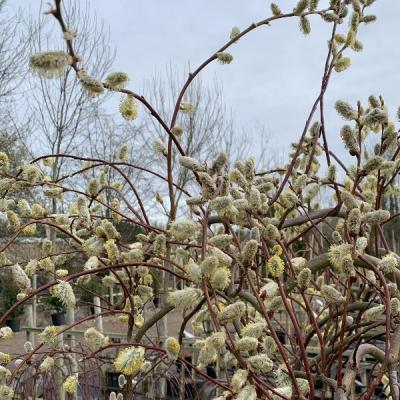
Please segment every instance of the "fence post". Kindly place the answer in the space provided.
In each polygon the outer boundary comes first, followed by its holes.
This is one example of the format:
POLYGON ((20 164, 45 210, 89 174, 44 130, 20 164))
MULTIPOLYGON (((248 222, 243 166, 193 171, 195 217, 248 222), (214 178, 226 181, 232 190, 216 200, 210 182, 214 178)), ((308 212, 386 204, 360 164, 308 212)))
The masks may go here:
POLYGON ((113 287, 109 287, 109 301, 111 305, 114 305, 114 291, 113 287))
MULTIPOLYGON (((101 313, 101 307, 100 299, 98 296, 94 296, 94 297, 93 301, 95 306, 94 305, 95 314, 97 314, 101 313)), ((96 328, 99 332, 103 332, 103 324, 102 317, 101 315, 97 315, 95 318, 96 324, 96 328)))
MULTIPOLYGON (((33 296, 32 301, 32 321, 33 327, 37 327, 37 300, 36 296, 33 296)), ((33 274, 32 279, 32 288, 33 292, 36 288, 37 290, 37 274, 33 274)))
MULTIPOLYGON (((61 354, 56 357, 55 360, 55 370, 54 375, 55 385, 58 396, 58 400, 65 400, 65 393, 63 389, 63 382, 64 360, 64 356, 61 351, 61 354)), ((61 350, 63 349, 64 343, 63 338, 63 334, 59 334, 58 337, 57 347, 61 350)))
POLYGON ((30 328, 34 328, 34 319, 33 315, 34 313, 33 308, 33 304, 29 304, 27 307, 27 312, 28 328, 26 332, 26 335, 27 341, 31 342, 34 347, 35 343, 34 330, 28 329, 30 328))
MULTIPOLYGON (((67 325, 71 325, 72 324, 75 322, 75 310, 72 308, 68 309, 67 308, 66 317, 66 321, 67 325)), ((67 337, 67 343, 70 347, 74 347, 75 343, 75 336, 73 332, 75 328, 71 328, 68 332, 67 337)))

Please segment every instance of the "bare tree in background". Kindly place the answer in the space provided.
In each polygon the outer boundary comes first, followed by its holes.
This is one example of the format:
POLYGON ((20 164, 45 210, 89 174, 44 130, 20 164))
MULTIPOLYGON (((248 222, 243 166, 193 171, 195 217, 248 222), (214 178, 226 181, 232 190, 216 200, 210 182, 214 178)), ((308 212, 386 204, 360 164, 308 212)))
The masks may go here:
MULTIPOLYGON (((82 135, 82 131, 92 116, 94 109, 100 105, 94 106, 93 100, 84 94, 72 71, 68 70, 64 77, 50 81, 42 78, 30 80, 30 91, 32 112, 35 123, 35 133, 32 138, 36 143, 40 143, 40 152, 62 153, 81 152, 83 144, 87 139, 87 135, 82 135)), ((81 2, 74 0, 63 1, 66 13, 66 23, 70 30, 79 32, 75 41, 78 53, 83 57, 92 60, 86 67, 90 74, 101 77, 108 71, 114 59, 114 51, 109 44, 109 37, 103 22, 97 18, 96 14, 88 11, 88 2, 81 2)), ((28 23, 30 31, 33 35, 30 52, 46 51, 49 47, 57 48, 62 46, 63 38, 54 41, 54 36, 49 38, 54 25, 48 24, 49 20, 42 17, 37 21, 34 19, 28 23)), ((51 177, 56 180, 59 176, 63 161, 58 158, 52 166, 51 177)))
MULTIPOLYGON (((258 166, 267 167, 277 164, 274 160, 268 159, 266 149, 269 142, 269 134, 263 125, 256 126, 249 130, 240 127, 240 122, 235 119, 225 103, 222 83, 215 77, 209 85, 201 79, 197 79, 188 89, 185 95, 185 102, 190 103, 193 108, 192 112, 186 114, 181 112, 176 123, 183 131, 181 141, 182 146, 187 155, 203 162, 209 161, 216 157, 219 151, 225 151, 231 160, 243 159, 254 153, 254 142, 252 138, 256 132, 258 153, 257 155, 258 166)), ((177 89, 182 86, 182 73, 170 65, 161 71, 157 71, 147 84, 145 88, 145 93, 151 103, 160 111, 160 115, 164 118, 172 112, 175 105, 177 89)), ((154 120, 146 120, 147 125, 143 132, 143 146, 146 154, 155 154, 150 149, 152 145, 149 135, 155 139, 164 137, 164 132, 154 120)), ((175 154, 173 162, 177 178, 176 185, 185 190, 193 181, 193 175, 186 170, 181 168, 178 161, 179 156, 175 154)), ((158 165, 162 168, 163 162, 155 155, 153 165, 158 165)), ((178 204, 183 192, 176 189, 176 200, 178 204)))
POLYGON ((0 0, 0 147, 3 151, 7 151, 11 156, 11 161, 13 165, 22 162, 23 156, 26 152, 26 147, 24 144, 28 121, 21 117, 18 113, 17 101, 20 94, 18 90, 22 80, 26 73, 24 65, 28 56, 28 38, 21 34, 22 15, 21 10, 13 11, 6 0, 0 0))
POLYGON ((9 8, 6 0, 0 0, 0 107, 13 96, 24 75, 24 61, 27 56, 27 40, 20 35, 21 17, 20 12, 14 13, 9 8))
MULTIPOLYGON (((118 154, 123 145, 128 144, 128 152, 132 153, 135 148, 135 154, 131 154, 130 158, 134 163, 140 159, 140 167, 149 166, 150 162, 149 157, 138 150, 143 126, 137 123, 133 124, 123 120, 119 119, 105 111, 101 104, 96 104, 90 117, 85 133, 87 133, 85 140, 88 144, 88 152, 86 155, 94 159, 106 160, 115 163, 119 162, 118 154)), ((120 191, 134 204, 136 199, 131 198, 130 188, 128 188, 125 181, 121 182, 120 178, 114 169, 107 169, 107 177, 109 184, 117 187, 121 185, 120 191)), ((143 172, 139 169, 134 169, 126 168, 123 162, 117 167, 129 176, 130 180, 136 185, 143 176, 143 172)), ((115 195, 114 191, 111 189, 105 191, 106 199, 106 204, 110 204, 115 195)), ((91 169, 86 178, 86 182, 95 177, 94 171, 91 169)), ((145 190, 145 185, 141 185, 144 192, 145 190)))

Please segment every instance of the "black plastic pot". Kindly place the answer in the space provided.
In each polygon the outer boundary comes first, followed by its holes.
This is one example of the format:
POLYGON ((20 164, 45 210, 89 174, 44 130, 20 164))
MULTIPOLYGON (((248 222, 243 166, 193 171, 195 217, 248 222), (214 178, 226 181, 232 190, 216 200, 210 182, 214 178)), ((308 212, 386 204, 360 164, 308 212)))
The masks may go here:
POLYGON ((285 332, 279 331, 277 331, 276 334, 279 340, 282 344, 286 344, 286 336, 285 332))
POLYGON ((59 312, 51 315, 53 325, 56 326, 66 325, 65 324, 66 322, 65 317, 65 313, 61 312, 59 312))
POLYGON ((11 328, 13 332, 20 332, 20 320, 18 319, 9 319, 11 320, 6 320, 6 325, 11 328))

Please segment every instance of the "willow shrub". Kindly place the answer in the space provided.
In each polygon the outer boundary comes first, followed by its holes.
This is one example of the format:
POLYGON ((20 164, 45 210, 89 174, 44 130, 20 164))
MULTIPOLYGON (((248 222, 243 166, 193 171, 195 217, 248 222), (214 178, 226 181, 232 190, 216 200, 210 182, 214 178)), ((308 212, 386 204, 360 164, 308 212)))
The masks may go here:
MULTIPOLYGON (((400 167, 398 131, 382 98, 373 96, 354 105, 339 99, 335 105, 338 116, 344 120, 342 128, 332 140, 342 140, 352 164, 348 165, 330 150, 324 122, 324 98, 332 74, 345 72, 364 45, 357 39, 358 31, 377 18, 367 12, 374 0, 332 0, 324 9, 314 0, 300 0, 294 9, 285 11, 272 3, 270 16, 241 30, 234 26, 227 42, 191 73, 177 96, 175 108, 168 122, 142 95, 127 89, 128 75, 122 72, 109 73, 104 83, 84 70, 85 61, 74 52, 74 39, 80 33, 67 29, 59 0, 47 13, 58 21, 64 36, 66 49, 33 54, 29 62, 32 72, 48 78, 57 78, 72 70, 87 96, 122 95, 119 113, 132 124, 140 113, 156 120, 165 134, 153 143, 153 149, 165 167, 162 175, 133 162, 129 143, 122 146, 116 162, 64 154, 46 154, 13 171, 6 153, 0 153, 1 208, 13 233, 1 247, 1 267, 8 270, 19 289, 18 302, 1 316, 2 325, 15 308, 37 297, 52 295, 68 308, 77 306, 76 289, 96 276, 108 287, 122 293, 114 305, 103 300, 101 312, 126 324, 127 340, 117 344, 91 326, 84 334, 85 347, 79 351, 80 359, 95 359, 109 364, 105 355, 111 347, 119 349, 112 368, 121 374, 118 380, 126 399, 132 397, 133 388, 159 367, 168 368, 177 360, 189 365, 182 355, 182 333, 188 325, 194 333, 197 357, 190 367, 218 389, 215 399, 314 399, 317 383, 325 395, 345 400, 355 395, 355 381, 365 354, 373 358, 362 395, 364 399, 371 399, 378 384, 383 381, 392 399, 399 399, 398 374, 400 338, 399 259, 384 236, 383 225, 397 216, 381 209, 384 196, 400 193, 395 181, 400 167), (279 24, 281 19, 295 19, 304 35, 310 32, 312 19, 321 18, 331 27, 320 91, 308 115, 300 138, 293 145, 287 164, 270 171, 256 171, 254 158, 232 161, 223 152, 207 163, 187 157, 179 139, 186 133, 175 123, 179 114, 190 116, 194 107, 184 99, 186 91, 198 74, 215 60, 224 68, 235 61, 229 51, 238 40, 247 40, 248 33, 263 26, 279 24), (34 235, 38 225, 48 226, 52 239, 60 235, 68 238, 68 251, 59 254, 52 249, 52 240, 43 240, 41 258, 10 260, 7 253, 21 235, 34 235), (151 344, 145 337, 150 328, 174 310, 183 310, 179 337, 160 337, 151 344), (130 177, 139 169, 159 180, 158 209, 144 203, 130 177), (192 175, 194 183, 189 194, 174 181, 173 156, 180 155, 180 166, 192 175), (138 228, 134 243, 128 243, 115 226, 122 221, 138 228), (68 272, 68 258, 78 252, 88 258, 77 273, 68 272), (48 175, 55 158, 63 159, 65 174, 55 182, 48 175), (146 314, 145 307, 156 295, 161 297, 160 307, 155 314, 146 314), (208 377, 203 369, 218 362, 219 379, 208 377), (76 190, 84 173, 94 176, 85 190, 76 190), (31 278, 35 273, 48 283, 32 290, 31 278), (49 205, 63 203, 65 212, 52 215, 49 205), (176 194, 182 190, 187 204, 177 209, 176 194), (159 219, 162 209, 167 223, 161 227, 150 222, 159 219), (332 206, 319 203, 321 190, 332 206), (31 191, 33 196, 24 199, 21 194, 31 191), (111 170, 119 180, 110 181, 111 170), (154 276, 163 278, 155 287, 154 276), (280 341, 283 332, 286 336, 286 345, 280 341)), ((27 344, 11 374, 7 366, 14 358, 2 352, 0 398, 10 400, 19 389, 13 383, 29 368, 32 374, 51 374, 58 359, 75 356, 76 349, 58 345, 57 336, 71 328, 70 324, 62 330, 48 325, 40 335, 42 343, 34 347, 27 344), (49 350, 42 353, 43 342, 49 350)), ((77 365, 62 380, 63 391, 74 397, 86 372, 77 365)), ((0 328, 0 339, 5 342, 13 339, 11 329, 0 328)))

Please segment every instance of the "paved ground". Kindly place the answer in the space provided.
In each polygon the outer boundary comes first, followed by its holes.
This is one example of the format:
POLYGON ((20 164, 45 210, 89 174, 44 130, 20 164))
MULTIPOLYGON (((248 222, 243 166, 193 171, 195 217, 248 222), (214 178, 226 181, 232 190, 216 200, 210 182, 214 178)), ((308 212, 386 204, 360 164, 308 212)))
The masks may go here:
MULTIPOLYGON (((0 341, 0 351, 15 355, 23 353, 23 346, 27 339, 26 332, 15 333, 11 340, 0 341)), ((125 334, 127 329, 127 323, 122 323, 115 317, 103 317, 103 332, 106 334, 114 333, 125 334)), ((177 336, 180 329, 182 318, 181 312, 173 311, 168 315, 168 335, 177 336)), ((43 327, 51 323, 51 319, 43 315, 38 315, 38 326, 43 327)), ((80 331, 83 331, 89 327, 95 327, 95 320, 90 321, 86 321, 75 328, 80 331)), ((79 312, 78 311, 76 318, 81 318, 89 314, 84 310, 79 312)), ((157 330, 154 326, 149 332, 149 336, 153 337, 157 335, 157 330)), ((148 315, 152 314, 156 311, 153 307, 152 309, 147 310, 148 315)), ((26 322, 24 319, 20 322, 22 326, 26 326, 26 322)), ((40 343, 38 339, 35 339, 36 343, 40 343)), ((190 331, 190 324, 187 329, 190 331)))

